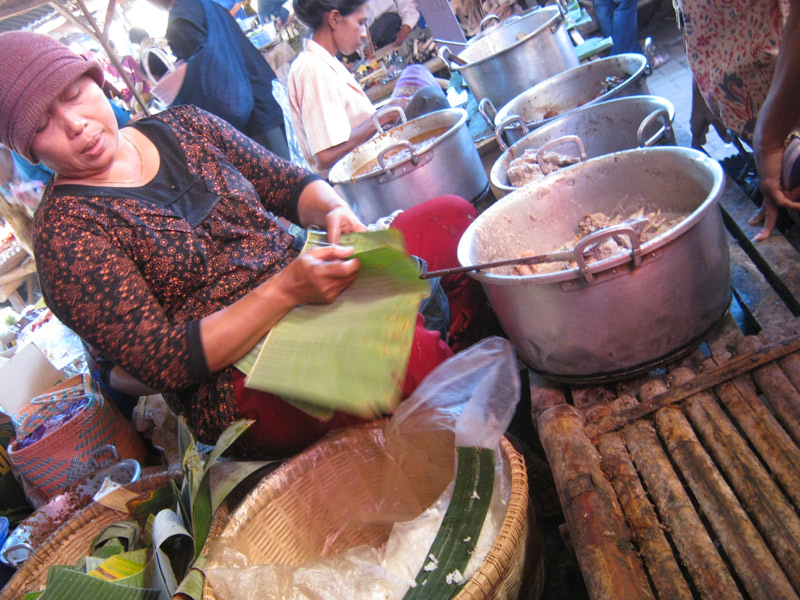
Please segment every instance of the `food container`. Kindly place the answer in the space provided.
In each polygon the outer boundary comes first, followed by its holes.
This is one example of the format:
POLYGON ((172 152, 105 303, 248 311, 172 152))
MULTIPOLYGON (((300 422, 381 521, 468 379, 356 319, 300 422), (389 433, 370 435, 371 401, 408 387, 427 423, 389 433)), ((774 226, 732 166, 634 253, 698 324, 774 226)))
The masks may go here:
POLYGON ((672 123, 675 109, 669 100, 656 96, 624 96, 623 97, 581 107, 529 132, 510 147, 505 146, 502 136, 498 136, 498 143, 504 150, 490 170, 490 183, 494 195, 498 199, 517 188, 509 182, 507 173, 512 162, 530 149, 549 150, 570 155, 578 156, 578 151, 582 149, 586 159, 628 149, 658 145, 672 145, 676 144, 672 123), (579 145, 569 136, 578 137, 579 145))
POLYGON ((697 150, 678 147, 653 147, 605 155, 563 169, 511 193, 482 213, 463 235, 457 251, 461 266, 553 251, 573 238, 578 223, 588 212, 627 215, 639 208, 686 215, 675 227, 640 245, 632 227, 595 232, 593 242, 615 234, 630 240, 633 250, 590 264, 582 260, 583 247, 575 251, 576 267, 556 272, 521 276, 502 271, 470 273, 482 283, 501 324, 527 366, 556 380, 575 382, 611 381, 644 372, 693 348, 724 317, 731 299, 729 255, 718 200, 725 184, 721 165, 697 150))
POLYGON ((483 102, 480 108, 484 118, 498 130, 506 133, 512 142, 523 137, 522 122, 531 130, 541 126, 580 107, 624 96, 635 95, 646 95, 650 93, 646 82, 647 70, 647 59, 643 54, 630 53, 607 57, 586 63, 553 76, 527 89, 503 105, 483 102), (496 106, 501 106, 492 119, 496 106))
POLYGON ((579 65, 579 61, 570 37, 565 27, 563 14, 558 6, 536 7, 517 18, 509 17, 502 25, 486 31, 465 47, 456 57, 467 64, 459 64, 450 58, 449 53, 444 52, 442 57, 452 70, 461 74, 470 90, 477 100, 487 98, 496 106, 501 106, 528 88, 556 74, 579 65))
POLYGON ((403 116, 401 124, 379 134, 346 155, 331 168, 328 177, 331 184, 338 187, 355 212, 364 223, 371 223, 399 209, 406 209, 438 196, 452 194, 473 201, 489 188, 488 177, 467 126, 467 112, 459 107, 431 112, 409 121, 403 116))
MULTIPOLYGON (((350 427, 325 438, 291 460, 286 462, 258 484, 233 512, 219 539, 235 537, 247 547, 248 558, 255 564, 275 563, 298 566, 321 556, 329 556, 366 543, 376 547, 387 540, 393 523, 374 519, 376 506, 390 504, 400 512, 409 498, 387 496, 385 472, 399 470, 382 449, 385 421, 374 421, 361 426, 350 427), (342 531, 343 512, 352 515, 355 524, 346 531, 342 531), (366 462, 372 462, 369 469, 363 468, 366 462)), ((539 535, 530 512, 527 475, 524 460, 507 439, 501 437, 500 448, 510 473, 511 489, 505 516, 496 539, 481 566, 455 597, 464 600, 482 600, 515 598, 535 600, 542 593, 543 567, 539 535)), ((419 496, 435 500, 442 490, 434 485, 425 467, 409 472, 419 496)), ((217 600, 213 588, 206 579, 203 600, 217 600)), ((437 463, 438 457, 428 457, 427 470, 437 463)), ((406 456, 407 460, 421 459, 415 456, 406 456)))

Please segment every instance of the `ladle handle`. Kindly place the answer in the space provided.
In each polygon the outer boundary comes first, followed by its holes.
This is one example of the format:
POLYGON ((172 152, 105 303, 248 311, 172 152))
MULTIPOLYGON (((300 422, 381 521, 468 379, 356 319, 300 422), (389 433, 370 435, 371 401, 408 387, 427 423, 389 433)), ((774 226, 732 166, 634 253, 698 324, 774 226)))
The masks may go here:
POLYGON ((431 271, 420 274, 420 279, 426 279, 448 275, 481 270, 497 267, 521 264, 539 264, 547 262, 554 262, 566 260, 571 260, 573 256, 573 250, 566 250, 542 255, 526 256, 500 260, 491 262, 431 271))

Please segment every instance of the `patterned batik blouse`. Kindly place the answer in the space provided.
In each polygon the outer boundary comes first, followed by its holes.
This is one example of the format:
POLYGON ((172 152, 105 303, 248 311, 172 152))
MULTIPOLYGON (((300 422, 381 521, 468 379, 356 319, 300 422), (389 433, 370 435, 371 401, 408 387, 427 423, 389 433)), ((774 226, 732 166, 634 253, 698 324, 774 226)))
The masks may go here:
POLYGON ((211 444, 237 416, 230 367, 210 374, 200 342, 199 320, 227 306, 281 270, 297 256, 293 237, 282 227, 275 215, 297 222, 297 202, 302 189, 317 177, 270 153, 220 119, 195 107, 181 106, 132 124, 159 147, 160 163, 158 175, 147 185, 135 188, 98 187, 81 185, 50 185, 35 216, 34 247, 43 294, 53 313, 102 355, 148 385, 162 391, 172 409, 184 416, 199 440, 211 444))
POLYGON ((789 0, 672 0, 683 19, 686 54, 699 89, 713 113, 718 116, 727 128, 750 143, 759 111, 769 90, 777 60, 783 26, 789 10, 789 0))

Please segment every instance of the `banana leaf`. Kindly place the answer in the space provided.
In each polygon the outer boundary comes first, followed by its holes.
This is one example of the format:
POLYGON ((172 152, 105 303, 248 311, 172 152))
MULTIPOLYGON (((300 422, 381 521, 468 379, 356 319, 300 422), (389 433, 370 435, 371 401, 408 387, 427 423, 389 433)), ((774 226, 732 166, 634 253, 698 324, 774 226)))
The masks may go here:
POLYGON ((76 571, 64 570, 52 583, 48 582, 47 589, 37 598, 40 600, 161 600, 162 596, 159 589, 130 587, 117 583, 104 580, 76 571))
MULTIPOLYGON (((429 292, 429 283, 420 279, 416 262, 407 256, 400 232, 388 231, 345 235, 340 243, 354 245, 361 264, 356 282, 331 305, 301 305, 292 310, 268 334, 249 370, 245 383, 247 387, 273 393, 330 410, 340 410, 366 418, 391 412, 399 401, 420 302, 429 292)), ((307 248, 318 242, 318 238, 311 234, 307 248)))

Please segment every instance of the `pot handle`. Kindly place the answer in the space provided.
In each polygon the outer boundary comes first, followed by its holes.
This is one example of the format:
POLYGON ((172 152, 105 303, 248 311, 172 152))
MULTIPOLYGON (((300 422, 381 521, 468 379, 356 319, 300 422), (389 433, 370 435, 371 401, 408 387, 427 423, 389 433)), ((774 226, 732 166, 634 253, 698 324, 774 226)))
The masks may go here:
POLYGON ((387 106, 373 114, 373 122, 378 134, 382 134, 385 130, 380 123, 380 118, 392 112, 398 112, 400 121, 399 124, 404 124, 407 120, 405 113, 402 107, 398 106, 387 106))
POLYGON ((489 128, 492 129, 495 127, 494 119, 495 119, 497 115, 497 111, 490 99, 486 97, 481 99, 478 105, 478 110, 479 112, 486 122, 489 128), (490 118, 487 111, 487 107, 489 107, 494 115, 490 118))
POLYGON ((580 137, 576 135, 566 135, 549 141, 542 145, 538 150, 536 156, 536 161, 545 176, 547 175, 555 169, 550 170, 550 168, 544 160, 544 152, 554 147, 564 143, 573 143, 578 147, 581 162, 586 161, 587 157, 586 156, 584 145, 580 137))
POLYGON ((98 462, 98 458, 102 453, 107 452, 111 455, 112 462, 116 462, 120 460, 120 456, 116 448, 112 443, 108 445, 103 445, 96 448, 92 453, 90 459, 90 463, 93 468, 96 469, 100 468, 100 463, 98 462))
POLYGON ((411 163, 415 165, 419 164, 419 157, 416 153, 412 144, 406 140, 401 140, 396 143, 383 149, 377 156, 377 161, 382 170, 386 173, 392 173, 385 163, 385 155, 389 152, 401 148, 406 148, 411 154, 411 163))
POLYGON ((440 45, 438 52, 439 57, 450 67, 450 63, 454 63, 459 66, 464 66, 468 63, 466 61, 460 58, 455 54, 445 45, 440 45))
POLYGON ((645 40, 644 45, 643 52, 646 58, 646 64, 644 74, 645 77, 648 77, 652 74, 655 57, 655 52, 653 44, 652 37, 648 36, 645 40))
POLYGON ((480 21, 479 26, 479 30, 482 34, 486 30, 487 24, 493 21, 500 23, 500 20, 498 15, 494 13, 489 13, 480 21))
POLYGON ((652 112, 642 120, 637 131, 637 140, 638 146, 643 148, 655 145, 660 139, 665 138, 671 144, 675 144, 675 137, 668 111, 662 107, 652 112), (654 135, 647 139, 644 139, 645 131, 655 119, 661 119, 663 125, 654 135))
POLYGON ((523 118, 518 115, 512 115, 498 125, 495 130, 495 134, 498 144, 502 152, 508 148, 508 144, 503 139, 502 133, 506 130, 520 128, 523 130, 523 135, 527 135, 529 131, 528 127, 523 118), (511 125, 516 125, 515 127, 511 127, 511 125))
POLYGON ((586 250, 610 237, 627 236, 631 244, 631 255, 635 268, 641 264, 641 254, 639 234, 639 230, 648 223, 649 219, 643 217, 593 232, 580 240, 574 248, 574 259, 587 283, 591 283, 595 277, 584 257, 586 250))
POLYGON ((15 568, 19 568, 20 564, 32 556, 34 552, 34 548, 27 542, 21 542, 9 545, 2 550, 2 559, 6 564, 15 568), (15 560, 11 553, 20 550, 27 551, 27 556, 20 560, 15 560))

